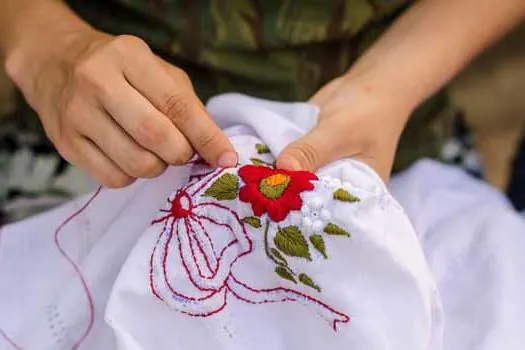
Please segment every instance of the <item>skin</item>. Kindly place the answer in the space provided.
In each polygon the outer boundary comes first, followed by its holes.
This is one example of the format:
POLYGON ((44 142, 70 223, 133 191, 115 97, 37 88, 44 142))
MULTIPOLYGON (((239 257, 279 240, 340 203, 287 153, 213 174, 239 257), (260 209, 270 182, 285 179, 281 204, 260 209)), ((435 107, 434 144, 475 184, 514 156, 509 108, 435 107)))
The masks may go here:
POLYGON ((391 28, 341 77, 323 87, 310 101, 322 107, 318 126, 302 139, 288 146, 278 158, 278 167, 290 169, 315 169, 334 160, 346 157, 353 157, 370 165, 386 182, 389 178, 398 141, 409 116, 418 105, 438 90, 459 71, 477 54, 521 21, 525 15, 525 0, 427 0, 417 2, 397 20, 391 28))
POLYGON ((139 177, 154 177, 162 173, 168 164, 180 164, 189 160, 195 150, 212 165, 226 167, 237 165, 237 154, 228 139, 215 124, 193 90, 190 79, 183 71, 155 56, 144 41, 132 36, 115 37, 95 30, 80 19, 61 2, 53 0, 2 0, 0 4, 0 47, 5 59, 5 70, 23 93, 27 101, 38 114, 48 136, 65 159, 85 169, 95 178, 108 187, 121 187, 129 184, 139 177))
MULTIPOLYGON (((188 76, 181 70, 156 57, 141 39, 131 36, 116 37, 94 30, 58 0, 0 0, 0 52, 4 59, 6 71, 38 114, 48 135, 64 158, 84 169, 106 186, 119 187, 127 185, 140 177, 154 177, 160 174, 168 164, 180 164, 188 160, 195 150, 212 165, 226 167, 237 164, 236 153, 226 137, 212 121, 203 105, 196 96, 188 76)), ((474 56, 520 21, 525 14, 525 0, 424 0, 416 3, 344 75, 326 85, 310 100, 321 108, 319 124, 308 135, 288 146, 278 157, 277 167, 292 170, 306 169, 312 171, 336 159, 352 157, 367 163, 387 182, 398 141, 409 115, 423 101, 442 86, 474 56)))

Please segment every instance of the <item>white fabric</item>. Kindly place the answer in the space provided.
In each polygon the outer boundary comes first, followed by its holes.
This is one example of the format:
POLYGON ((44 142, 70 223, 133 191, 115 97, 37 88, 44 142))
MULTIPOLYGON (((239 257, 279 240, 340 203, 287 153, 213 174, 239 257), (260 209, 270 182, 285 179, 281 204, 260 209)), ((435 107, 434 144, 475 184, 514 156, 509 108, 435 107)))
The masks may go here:
POLYGON ((525 223, 513 209, 503 194, 457 169, 427 161, 422 161, 407 172, 392 180, 390 189, 404 207, 416 230, 439 290, 445 313, 445 328, 443 349, 525 349, 525 223))
MULTIPOLYGON (((101 190, 83 211, 60 228, 65 219, 86 205, 87 197, 43 215, 3 228, 0 234, 0 349, 196 349, 348 349, 525 349, 524 315, 525 275, 525 225, 496 192, 449 168, 429 163, 417 166, 393 181, 392 188, 417 230, 417 235, 402 210, 369 167, 349 160, 334 163, 323 169, 313 191, 301 196, 306 204, 310 193, 322 199, 332 218, 351 233, 351 237, 325 237, 328 260, 311 250, 311 261, 296 257, 287 257, 291 268, 308 274, 322 288, 321 292, 279 278, 274 271, 275 266, 264 254, 263 232, 245 225, 250 240, 238 238, 235 253, 244 249, 251 240, 254 251, 231 266, 231 275, 259 290, 276 287, 292 290, 308 297, 301 300, 293 293, 285 292, 285 302, 254 304, 229 295, 224 308, 208 317, 192 317, 182 313, 178 299, 161 301, 153 295, 150 283, 150 258, 154 256, 153 265, 160 259, 153 251, 163 227, 161 222, 150 226, 152 220, 161 216, 171 194, 189 181, 190 166, 171 168, 158 179, 139 182, 124 190, 101 190), (361 202, 336 204, 326 185, 334 182, 359 195, 361 202), (335 310, 340 318, 335 331, 331 326, 334 314, 328 310, 335 310)), ((207 105, 216 121, 226 130, 244 162, 253 157, 255 144, 264 141, 275 155, 287 144, 309 130, 316 122, 317 108, 303 103, 284 104, 254 99, 239 95, 224 95, 214 99, 207 105)), ((178 288, 190 289, 179 259, 169 257, 168 278, 178 288)), ((249 204, 232 201, 228 206, 244 217, 251 213, 249 204)), ((302 225, 302 213, 292 213, 282 225, 302 225)), ((211 210, 206 214, 232 221, 230 213, 211 210)), ((198 304, 188 306, 192 311, 202 306, 216 312, 216 305, 198 304)), ((162 281, 153 279, 157 290, 170 293, 162 281)), ((222 273, 210 283, 222 283, 228 276, 222 273)), ((230 288, 240 294, 248 292, 237 284, 230 288)), ((252 301, 260 295, 241 294, 252 301)), ((270 163, 268 154, 256 156, 270 163)))

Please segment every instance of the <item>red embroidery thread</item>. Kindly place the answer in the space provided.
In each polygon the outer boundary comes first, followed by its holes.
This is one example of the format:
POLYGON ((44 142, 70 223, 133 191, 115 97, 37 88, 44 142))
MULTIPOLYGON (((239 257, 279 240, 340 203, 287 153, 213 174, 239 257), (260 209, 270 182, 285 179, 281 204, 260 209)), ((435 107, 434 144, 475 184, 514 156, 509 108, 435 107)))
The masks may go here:
MULTIPOLYGON (((191 183, 181 189, 169 200, 170 206, 169 210, 160 210, 164 214, 152 224, 162 223, 162 230, 158 237, 149 260, 150 264, 149 285, 153 295, 171 307, 184 314, 196 317, 209 317, 223 310, 227 305, 229 293, 237 299, 252 304, 260 304, 292 301, 315 307, 317 312, 329 322, 336 331, 338 323, 349 323, 349 317, 326 304, 301 292, 282 287, 258 289, 238 280, 232 272, 233 266, 239 259, 253 251, 253 242, 247 231, 244 223, 236 212, 217 202, 205 202, 195 203, 191 200, 209 184, 220 176, 224 169, 215 172, 199 184, 191 183), (182 267, 190 284, 186 288, 194 290, 183 293, 174 287, 167 266, 178 262, 182 267), (209 229, 217 239, 232 238, 228 241, 223 242, 224 246, 219 252, 220 246, 214 245, 209 229), (213 211, 219 217, 226 218, 227 223, 219 221, 208 214, 213 211), (178 249, 173 247, 174 241, 178 245, 178 249), (203 242, 210 242, 206 248, 203 242)), ((287 181, 286 186, 277 189, 280 196, 291 187, 288 197, 298 196, 299 192, 314 188, 310 182, 316 176, 306 172, 297 176, 281 172, 276 172, 268 168, 272 173, 249 170, 243 180, 248 181, 256 178, 260 181, 273 175, 289 176, 286 178, 271 179, 269 185, 281 185, 287 181)), ((281 206, 286 216, 295 206, 281 206)))
MULTIPOLYGON (((83 206, 68 217, 58 226, 54 233, 54 242, 59 252, 75 271, 80 280, 88 302, 88 324, 84 332, 73 344, 71 349, 78 349, 79 347, 85 340, 89 334, 94 324, 94 305, 91 293, 84 277, 80 269, 62 247, 60 243, 59 236, 63 228, 74 219, 84 212, 100 193, 102 190, 102 186, 99 186, 95 192, 87 201, 83 206)), ((14 343, 0 328, 0 335, 15 348, 20 350, 23 348, 14 343)))
POLYGON ((289 212, 293 210, 300 210, 302 203, 301 197, 299 195, 302 191, 312 190, 315 186, 309 181, 318 180, 317 176, 311 172, 303 171, 288 171, 261 166, 245 165, 239 169, 238 174, 246 184, 240 190, 239 195, 239 199, 244 202, 251 204, 253 212, 256 216, 260 216, 267 212, 269 217, 274 221, 279 222, 285 219, 289 212))

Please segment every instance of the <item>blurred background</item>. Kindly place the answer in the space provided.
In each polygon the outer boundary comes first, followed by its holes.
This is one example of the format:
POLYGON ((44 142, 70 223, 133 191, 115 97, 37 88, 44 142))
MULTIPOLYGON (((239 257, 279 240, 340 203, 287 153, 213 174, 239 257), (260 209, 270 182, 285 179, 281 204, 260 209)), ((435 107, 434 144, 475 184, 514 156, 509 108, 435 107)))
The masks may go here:
MULTIPOLYGON (((521 26, 479 57, 450 83, 449 89, 453 100, 461 113, 455 122, 453 134, 443 149, 443 158, 464 168, 475 176, 483 178, 507 194, 517 209, 525 210, 525 26, 521 26)), ((0 212, 4 221, 14 221, 54 206, 70 198, 93 189, 96 185, 79 170, 57 162, 57 158, 48 156, 53 150, 51 143, 33 138, 31 131, 40 128, 35 117, 34 126, 11 120, 16 98, 16 92, 4 72, 0 71, 0 157, 0 167, 9 167, 6 172, 7 176, 0 179, 0 212), (40 193, 42 188, 53 188, 47 193, 40 193), (21 149, 14 144, 24 144, 21 149)))

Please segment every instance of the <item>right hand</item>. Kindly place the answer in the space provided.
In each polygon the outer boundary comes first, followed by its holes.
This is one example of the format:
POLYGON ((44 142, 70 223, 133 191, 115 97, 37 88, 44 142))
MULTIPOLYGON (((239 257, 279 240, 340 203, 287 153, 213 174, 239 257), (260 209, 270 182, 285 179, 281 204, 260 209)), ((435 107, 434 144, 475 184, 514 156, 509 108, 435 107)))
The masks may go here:
POLYGON ((24 94, 29 103, 37 112, 48 136, 65 159, 83 168, 95 178, 108 187, 123 187, 142 177, 151 178, 161 174, 168 164, 182 164, 190 159, 194 148, 210 165, 225 167, 237 165, 237 156, 233 147, 220 129, 211 119, 205 108, 194 92, 190 79, 182 70, 169 64, 153 54, 145 42, 136 37, 124 35, 116 37, 90 29, 62 39, 57 37, 51 44, 45 43, 49 48, 41 49, 38 58, 31 57, 32 63, 30 68, 19 65, 10 71, 12 77, 24 94))

